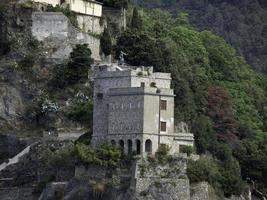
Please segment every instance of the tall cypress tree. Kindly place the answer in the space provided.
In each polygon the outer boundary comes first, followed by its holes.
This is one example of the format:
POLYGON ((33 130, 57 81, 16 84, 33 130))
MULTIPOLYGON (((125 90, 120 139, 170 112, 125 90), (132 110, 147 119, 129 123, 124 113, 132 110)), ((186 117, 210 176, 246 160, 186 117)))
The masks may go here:
POLYGON ((142 27, 142 21, 139 15, 138 11, 139 10, 135 7, 133 11, 131 26, 131 29, 134 30, 140 30, 142 27))
POLYGON ((112 43, 110 34, 107 28, 105 28, 103 33, 100 39, 100 44, 102 52, 106 55, 104 56, 107 56, 111 54, 112 47, 112 43))

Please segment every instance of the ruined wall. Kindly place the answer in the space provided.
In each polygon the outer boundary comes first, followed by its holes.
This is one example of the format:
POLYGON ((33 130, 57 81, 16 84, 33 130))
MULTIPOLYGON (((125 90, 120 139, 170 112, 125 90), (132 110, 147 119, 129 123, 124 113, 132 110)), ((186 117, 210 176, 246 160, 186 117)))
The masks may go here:
POLYGON ((43 46, 46 50, 46 57, 51 58, 67 59, 70 53, 74 47, 78 44, 88 44, 88 45, 92 52, 92 57, 96 60, 100 60, 99 51, 100 46, 100 42, 98 38, 92 36, 85 33, 81 32, 73 27, 66 16, 59 12, 34 12, 32 15, 32 35, 39 41, 43 42, 43 46))

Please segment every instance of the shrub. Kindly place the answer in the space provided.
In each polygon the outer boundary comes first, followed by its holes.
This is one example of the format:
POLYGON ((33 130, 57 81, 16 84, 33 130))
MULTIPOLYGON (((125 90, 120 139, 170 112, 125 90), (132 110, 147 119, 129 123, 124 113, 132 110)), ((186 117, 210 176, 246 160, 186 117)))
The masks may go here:
POLYGON ((78 44, 73 50, 70 55, 69 62, 66 64, 62 64, 58 65, 58 67, 54 69, 54 77, 50 80, 49 85, 50 85, 54 88, 60 88, 75 84, 79 82, 84 82, 88 77, 88 72, 92 63, 93 63, 93 59, 91 57, 91 51, 88 47, 88 44, 78 44))
POLYGON ((159 147, 157 153, 156 151, 156 156, 157 160, 161 163, 164 163, 168 161, 169 159, 169 154, 168 156, 170 149, 171 148, 167 145, 162 145, 162 143, 159 147))
POLYGON ((22 7, 26 9, 32 9, 34 4, 32 0, 25 0, 27 1, 23 2, 23 4, 21 4, 22 7))
POLYGON ((67 117, 74 121, 78 122, 86 126, 86 127, 90 127, 92 123, 93 104, 93 103, 91 99, 83 102, 79 102, 73 105, 68 109, 67 113, 67 117))
POLYGON ((182 153, 186 153, 188 157, 189 156, 193 153, 193 147, 191 146, 187 146, 181 145, 180 148, 180 152, 182 153))
POLYGON ((77 143, 76 145, 76 149, 78 156, 81 160, 83 162, 87 164, 93 164, 101 166, 114 168, 119 166, 121 159, 122 154, 121 150, 111 145, 107 144, 102 145, 97 149, 96 150, 92 149, 89 145, 86 145, 81 143, 77 143))
POLYGON ((240 172, 238 162, 233 159, 230 161, 219 163, 221 162, 208 158, 201 158, 197 161, 189 160, 187 170, 187 174, 191 183, 198 182, 206 181, 213 186, 217 193, 223 192, 224 196, 228 197, 232 195, 240 195, 243 188, 243 184, 242 180, 240 176, 240 172))
POLYGON ((31 54, 25 56, 19 61, 18 65, 21 70, 25 72, 27 72, 31 71, 33 67, 35 62, 34 61, 34 56, 31 54))

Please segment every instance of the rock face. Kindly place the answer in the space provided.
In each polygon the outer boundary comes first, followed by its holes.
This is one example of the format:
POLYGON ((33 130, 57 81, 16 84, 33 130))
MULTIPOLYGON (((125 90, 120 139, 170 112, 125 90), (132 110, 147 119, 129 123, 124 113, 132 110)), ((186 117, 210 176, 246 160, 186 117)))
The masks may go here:
POLYGON ((96 60, 100 60, 99 51, 100 43, 99 39, 86 33, 80 31, 72 26, 69 21, 67 17, 63 14, 59 12, 34 12, 32 15, 32 34, 38 41, 43 42, 44 46, 46 50, 46 56, 49 58, 56 58, 67 59, 74 46, 77 44, 88 44, 88 45, 92 52, 92 57, 96 60))

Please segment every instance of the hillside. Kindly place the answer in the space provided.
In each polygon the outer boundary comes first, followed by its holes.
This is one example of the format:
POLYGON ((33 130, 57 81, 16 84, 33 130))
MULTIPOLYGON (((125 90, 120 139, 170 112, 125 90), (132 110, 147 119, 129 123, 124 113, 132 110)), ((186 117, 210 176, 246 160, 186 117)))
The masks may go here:
MULTIPOLYGON (((266 173, 266 145, 267 118, 266 114, 267 98, 267 81, 266 76, 258 74, 252 70, 242 57, 223 39, 208 31, 196 31, 189 23, 186 14, 180 14, 177 18, 173 18, 169 13, 160 10, 140 9, 131 22, 131 29, 118 38, 117 50, 122 49, 127 54, 126 61, 131 64, 136 65, 154 66, 157 71, 168 72, 172 74, 174 91, 176 95, 175 106, 175 118, 179 121, 184 121, 189 123, 195 136, 198 153, 210 153, 220 161, 221 173, 224 181, 210 180, 219 184, 226 196, 237 193, 241 188, 238 170, 240 165, 243 179, 249 177, 255 181, 259 181, 259 186, 266 192, 266 182, 264 177, 266 173), (257 167, 252 163, 257 162, 257 167)), ((203 175, 204 179, 208 178, 203 175)))
MULTIPOLYGON (((127 12, 128 26, 126 31, 119 31, 115 24, 105 27, 102 35, 96 35, 76 29, 71 22, 74 18, 73 13, 64 8, 48 14, 51 18, 62 20, 66 25, 67 37, 55 27, 58 33, 39 42, 32 34, 32 26, 37 20, 33 16, 31 4, 16 5, 16 1, 3 0, 0 4, 0 132, 2 142, 0 148, 1 161, 7 161, 30 144, 29 150, 21 162, 16 158, 16 164, 10 166, 6 165, 0 172, 0 178, 3 182, 2 188, 9 190, 8 187, 30 189, 29 196, 35 195, 37 200, 43 194, 40 199, 65 199, 108 199, 165 199, 171 196, 176 200, 190 199, 190 187, 198 184, 213 188, 212 192, 208 188, 206 193, 213 193, 222 199, 226 198, 237 199, 251 189, 253 194, 259 192, 267 197, 267 77, 253 70, 244 57, 223 38, 210 31, 195 28, 197 15, 193 18, 182 12, 176 12, 176 6, 170 5, 183 5, 184 10, 189 12, 193 6, 196 11, 204 5, 226 5, 219 1, 211 3, 180 1, 156 1, 147 1, 147 6, 164 7, 176 15, 160 9, 129 8, 127 12), (106 143, 98 148, 91 148, 90 143, 92 130, 93 98, 93 66, 101 61, 92 60, 94 49, 76 38, 82 35, 98 37, 102 52, 118 59, 121 50, 125 53, 125 60, 127 64, 135 66, 153 66, 156 72, 172 73, 172 87, 176 96, 174 101, 176 123, 186 122, 195 138, 195 148, 185 148, 183 157, 169 156, 167 145, 163 146, 156 154, 143 160, 137 155, 124 155, 120 149, 106 143), (60 133, 74 133, 78 130, 82 133, 88 132, 76 141, 59 141, 58 137, 60 133), (155 178, 156 173, 156 180, 147 179, 147 190, 140 192, 138 198, 133 194, 132 183, 139 183, 142 190, 144 182, 142 178, 155 178), (62 58, 47 57, 73 42, 69 55, 62 58), (199 160, 195 161, 187 158, 192 152, 201 155, 199 160), (132 167, 138 162, 138 170, 132 167), (163 178, 169 182, 160 182, 163 178), (178 185, 183 182, 186 187, 178 185), (180 189, 186 189, 186 193, 180 189), (136 180, 137 174, 140 179, 136 180)), ((102 3, 119 8, 124 7, 125 1, 106 1, 102 3)), ((252 44, 247 34, 240 42, 247 41, 252 44)), ((266 7, 265 2, 261 1, 257 6, 266 7)), ((228 3, 225 8, 238 5, 228 3)), ((228 32, 224 25, 219 29, 228 32)), ((44 11, 37 14, 47 16, 44 11)), ((250 14, 244 13, 247 19, 250 14)), ((203 195, 203 189, 198 192, 203 195)))
POLYGON ((175 17, 181 12, 185 12, 189 14, 189 19, 193 26, 200 30, 209 30, 221 36, 243 55, 251 66, 259 72, 267 73, 267 2, 263 0, 220 0, 212 1, 206 0, 196 1, 192 0, 188 1, 180 0, 171 0, 167 1, 163 0, 135 0, 136 3, 151 8, 161 8, 170 11, 175 17))

